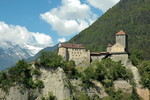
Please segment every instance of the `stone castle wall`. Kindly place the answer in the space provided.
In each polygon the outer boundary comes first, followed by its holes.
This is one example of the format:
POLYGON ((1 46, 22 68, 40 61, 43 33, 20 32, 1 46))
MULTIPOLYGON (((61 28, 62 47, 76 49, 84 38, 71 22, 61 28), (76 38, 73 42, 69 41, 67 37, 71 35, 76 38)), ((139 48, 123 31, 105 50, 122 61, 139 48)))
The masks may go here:
POLYGON ((69 54, 69 61, 72 60, 74 60, 76 65, 81 64, 85 62, 91 63, 90 62, 90 51, 86 51, 85 49, 79 49, 73 50, 75 49, 70 49, 68 50, 69 54))
POLYGON ((102 55, 100 56, 91 56, 90 59, 91 57, 91 62, 95 61, 96 60, 101 61, 104 57, 105 59, 106 55, 102 55))
POLYGON ((74 60, 76 64, 77 65, 81 63, 86 62, 90 63, 90 51, 89 50, 87 51, 83 48, 84 49, 80 48, 79 49, 77 48, 66 48, 60 47, 58 51, 58 55, 61 55, 65 61, 67 61, 74 60))
POLYGON ((111 54, 110 58, 114 61, 119 62, 117 61, 122 61, 120 62, 124 65, 126 65, 126 63, 130 60, 128 59, 129 57, 127 53, 115 53, 117 54, 113 53, 115 54, 111 54))
POLYGON ((90 51, 86 51, 83 45, 79 44, 76 44, 64 45, 64 47, 60 47, 59 49, 60 49, 58 54, 63 56, 64 57, 66 61, 74 60, 76 64, 77 63, 83 63, 81 62, 86 61, 90 63, 92 61, 98 60, 100 61, 104 58, 110 56, 111 59, 115 61, 119 61, 121 60, 123 64, 128 60, 128 54, 126 53, 127 45, 127 36, 124 31, 121 30, 120 32, 116 34, 116 45, 115 43, 112 47, 112 45, 108 45, 107 50, 108 53, 110 53, 106 55, 102 55, 99 53, 92 54, 92 52, 90 55, 90 51))
POLYGON ((58 55, 61 55, 64 60, 67 60, 68 57, 67 50, 66 48, 59 48, 58 51, 58 55))

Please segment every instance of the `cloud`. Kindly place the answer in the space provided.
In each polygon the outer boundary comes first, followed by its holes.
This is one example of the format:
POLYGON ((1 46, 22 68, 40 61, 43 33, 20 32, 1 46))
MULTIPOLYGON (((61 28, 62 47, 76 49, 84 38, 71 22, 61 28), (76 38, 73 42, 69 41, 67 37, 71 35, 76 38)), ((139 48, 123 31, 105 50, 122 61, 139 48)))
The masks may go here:
POLYGON ((60 38, 59 37, 58 42, 62 42, 60 43, 65 42, 66 42, 66 38, 62 37, 64 38, 60 38))
POLYGON ((32 34, 35 38, 38 43, 41 44, 52 44, 53 42, 51 37, 45 34, 41 33, 32 33, 32 34))
POLYGON ((77 33, 88 27, 90 25, 97 19, 97 15, 92 13, 91 9, 90 8, 87 4, 81 4, 80 0, 61 0, 61 6, 60 6, 56 8, 51 9, 51 10, 40 15, 41 19, 42 19, 48 23, 52 26, 53 30, 57 31, 58 34, 62 36, 68 36, 72 34, 77 33))
POLYGON ((51 37, 43 33, 35 32, 30 32, 24 27, 17 25, 9 25, 4 22, 0 21, 0 41, 8 41, 13 42, 19 44, 27 43, 31 44, 32 43, 44 45, 49 45, 53 43, 51 37))
POLYGON ((105 12, 110 8, 119 2, 121 0, 87 0, 90 4, 96 8, 98 8, 104 12, 105 12))

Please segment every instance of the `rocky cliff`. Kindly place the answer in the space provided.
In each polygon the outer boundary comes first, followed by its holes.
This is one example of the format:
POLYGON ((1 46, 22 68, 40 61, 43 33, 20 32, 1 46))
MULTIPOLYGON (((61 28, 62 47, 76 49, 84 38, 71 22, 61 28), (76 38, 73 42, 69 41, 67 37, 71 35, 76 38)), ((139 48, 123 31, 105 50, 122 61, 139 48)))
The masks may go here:
MULTIPOLYGON (((107 97, 109 92, 107 86, 110 87, 110 86, 103 83, 105 81, 99 81, 98 79, 94 78, 89 78, 90 76, 83 77, 85 76, 83 75, 79 76, 75 78, 76 77, 70 77, 67 75, 73 75, 79 74, 77 73, 68 74, 72 71, 76 71, 69 68, 73 67, 69 61, 68 63, 69 65, 66 64, 68 67, 64 67, 63 63, 60 69, 60 67, 45 67, 37 63, 36 65, 36 62, 31 65, 27 63, 26 64, 23 60, 19 62, 12 68, 7 72, 1 72, 0 75, 0 100, 40 100, 43 98, 55 97, 58 100, 70 99, 69 100, 75 99, 75 100, 84 97, 84 99, 85 100, 91 100, 88 98, 93 98, 91 99, 95 100, 95 97, 102 98, 107 97), (107 94, 105 91, 106 88, 107 94)), ((130 69, 133 74, 133 80, 136 84, 136 89, 138 94, 145 100, 149 100, 149 90, 147 89, 143 89, 141 85, 140 84, 140 75, 137 68, 133 66, 129 59, 127 54, 122 54, 124 55, 114 55, 110 58, 114 61, 119 61, 121 60, 123 65, 128 69, 130 69)), ((126 93, 132 94, 134 89, 129 80, 120 80, 118 77, 116 80, 112 80, 112 82, 114 81, 112 90, 109 91, 116 91, 121 89, 126 93)), ((85 71, 82 74, 88 75, 89 74, 93 75, 94 73, 90 73, 90 71, 89 70, 87 74, 85 71)), ((107 63, 103 61, 103 66, 104 66, 108 69, 105 70, 109 70, 109 67, 104 65, 104 63, 107 63)), ((117 69, 119 69, 119 68, 112 65, 110 66, 117 69)), ((104 79, 107 83, 111 80, 104 79)), ((98 72, 94 72, 98 74, 103 73, 98 71, 98 72)), ((107 77, 107 74, 105 74, 104 77, 107 77)), ((105 60, 109 61, 111 60, 107 59, 105 60)), ((113 62, 111 63, 115 64, 117 63, 113 62)), ((121 69, 119 72, 122 73, 121 69)), ((110 73, 108 74, 112 76, 110 73)), ((122 66, 117 65, 120 67, 122 66)), ((113 70, 115 69, 110 69, 113 70)))
MULTIPOLYGON (((81 86, 82 82, 82 81, 74 79, 75 80, 69 80, 64 72, 62 68, 58 68, 55 70, 50 70, 42 68, 40 69, 39 69, 41 73, 40 77, 34 76, 33 75, 33 80, 36 80, 37 78, 43 81, 44 87, 45 88, 37 89, 39 88, 33 89, 27 89, 21 85, 19 85, 13 86, 9 88, 8 92, 4 92, 1 88, 0 91, 0 100, 40 100, 44 97, 48 97, 48 94, 51 93, 55 96, 57 100, 62 100, 69 99, 69 100, 73 98, 73 96, 79 95, 81 94, 76 94, 75 91, 77 90, 79 93, 84 92, 90 96, 94 96, 95 94, 99 96, 100 97, 104 97, 108 95, 106 94, 103 86, 102 85, 98 85, 101 83, 97 82, 95 84, 96 87, 89 87, 89 89, 85 89, 81 86), (76 87, 76 89, 72 89, 71 86, 74 87, 76 87)), ((34 67, 36 66, 31 66, 34 67)))
MULTIPOLYGON (((148 88, 142 88, 144 87, 140 84, 141 76, 140 76, 138 68, 135 66, 133 66, 133 65, 129 58, 128 54, 122 54, 120 55, 112 55, 111 58, 113 61, 121 61, 122 63, 127 69, 131 70, 131 71, 133 75, 133 79, 135 83, 136 87, 137 94, 144 100, 149 100, 150 99, 150 95, 149 90, 148 88)), ((117 82, 113 82, 116 83, 115 86, 115 87, 119 87, 120 89, 124 87, 125 86, 126 86, 126 89, 131 86, 128 85, 127 87, 126 82, 120 81, 117 82)), ((125 90, 125 88, 123 89, 121 90, 125 90)), ((131 89, 130 87, 129 91, 131 89)))
POLYGON ((41 100, 41 98, 46 96, 47 95, 49 94, 47 93, 53 93, 53 95, 57 97, 58 100, 70 99, 69 98, 71 97, 70 90, 68 86, 68 79, 67 79, 65 74, 63 70, 60 68, 56 69, 58 70, 53 71, 42 69, 39 70, 42 72, 42 73, 40 77, 40 78, 43 82, 44 84, 44 88, 39 90, 37 89, 31 90, 33 89, 26 89, 21 86, 15 86, 11 87, 8 91, 10 92, 7 93, 1 90, 0 91, 0 99, 3 100, 41 100))

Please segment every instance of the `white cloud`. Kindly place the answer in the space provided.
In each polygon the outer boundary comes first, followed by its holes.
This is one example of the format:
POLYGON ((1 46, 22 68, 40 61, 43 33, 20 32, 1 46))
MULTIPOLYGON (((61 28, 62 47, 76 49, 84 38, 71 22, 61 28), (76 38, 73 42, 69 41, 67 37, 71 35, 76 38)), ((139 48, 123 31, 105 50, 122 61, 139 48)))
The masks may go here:
POLYGON ((56 8, 51 9, 50 11, 46 12, 45 13, 40 15, 42 19, 48 23, 52 26, 53 30, 57 31, 59 35, 64 36, 68 36, 72 34, 77 33, 81 31, 86 28, 91 24, 97 19, 97 15, 92 13, 89 6, 86 4, 81 4, 80 0, 61 0, 62 2, 61 6, 60 6, 56 8))
POLYGON ((90 4, 96 8, 98 8, 104 12, 105 12, 110 8, 120 1, 121 0, 87 0, 90 4))
POLYGON ((66 42, 66 38, 62 37, 64 38, 60 38, 59 37, 58 42, 62 42, 60 43, 65 42, 66 42))
POLYGON ((38 43, 41 44, 52 44, 53 42, 52 43, 52 38, 49 36, 45 34, 41 33, 32 33, 32 34, 35 38, 38 43))
POLYGON ((18 44, 28 43, 30 44, 32 43, 44 45, 49 45, 53 43, 51 37, 43 33, 34 32, 30 32, 24 27, 17 25, 9 25, 4 22, 0 21, 0 41, 7 41, 14 42, 18 44))

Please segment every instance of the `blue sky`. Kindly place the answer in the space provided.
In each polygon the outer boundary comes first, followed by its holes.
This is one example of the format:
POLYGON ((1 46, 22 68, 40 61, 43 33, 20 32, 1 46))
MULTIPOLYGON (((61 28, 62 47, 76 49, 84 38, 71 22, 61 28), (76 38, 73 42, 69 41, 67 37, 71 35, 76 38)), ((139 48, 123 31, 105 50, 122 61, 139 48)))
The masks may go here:
POLYGON ((57 43, 59 42, 57 41, 63 41, 61 42, 68 40, 72 37, 77 34, 81 31, 86 28, 90 25, 105 12, 119 1, 120 0, 0 0, 0 41, 10 41, 18 43, 34 43, 48 45, 53 45, 57 43))

